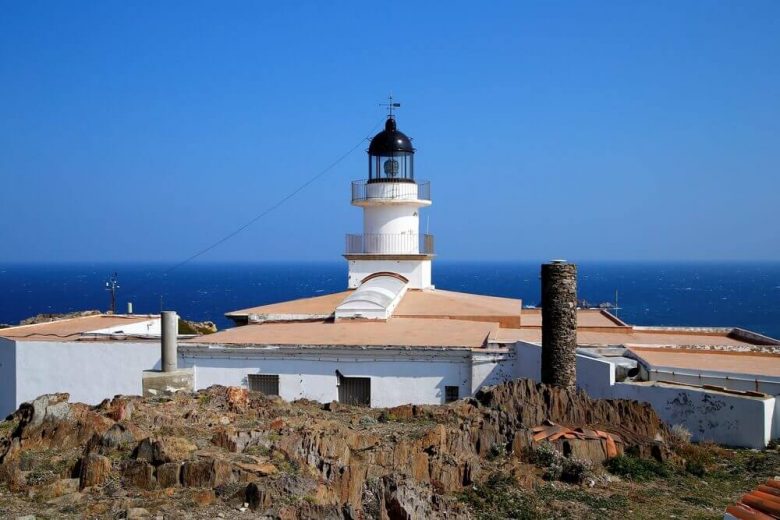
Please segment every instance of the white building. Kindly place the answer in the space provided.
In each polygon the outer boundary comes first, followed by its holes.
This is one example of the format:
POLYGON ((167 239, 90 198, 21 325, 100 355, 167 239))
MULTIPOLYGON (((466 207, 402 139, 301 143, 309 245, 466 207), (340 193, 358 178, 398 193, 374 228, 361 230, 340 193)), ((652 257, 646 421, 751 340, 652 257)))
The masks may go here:
POLYGON ((75 401, 97 404, 105 398, 120 394, 141 394, 140 370, 160 368, 160 316, 136 315, 126 316, 94 315, 4 329, 0 329, 0 418, 13 411, 22 403, 47 393, 68 392, 75 401))
MULTIPOLYGON (((384 129, 370 144, 368 179, 352 183, 352 204, 363 209, 363 234, 347 236, 348 284, 343 292, 229 312, 227 316, 239 326, 218 333, 179 341, 179 367, 192 369, 196 389, 216 384, 244 386, 289 400, 308 399, 388 407, 403 404, 440 404, 474 394, 479 388, 520 377, 541 378, 541 312, 537 309, 523 309, 521 300, 437 290, 432 282, 433 239, 419 233, 419 210, 431 204, 429 183, 415 180, 412 141, 398 130, 391 115, 384 129)), ((780 341, 739 329, 634 327, 601 310, 579 310, 578 315, 578 385, 596 398, 631 398, 651 403, 664 421, 687 426, 697 440, 709 439, 729 445, 763 447, 780 432, 780 341)), ((38 394, 65 391, 77 400, 94 403, 118 393, 141 394, 141 370, 160 368, 159 318, 103 316, 0 330, 0 376, 0 413, 6 413, 38 394)))

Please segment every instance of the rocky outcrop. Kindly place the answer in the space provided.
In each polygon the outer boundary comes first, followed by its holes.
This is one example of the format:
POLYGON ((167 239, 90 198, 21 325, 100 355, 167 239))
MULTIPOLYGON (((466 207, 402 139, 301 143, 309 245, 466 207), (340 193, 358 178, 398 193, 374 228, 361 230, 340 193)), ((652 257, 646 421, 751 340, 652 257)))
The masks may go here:
POLYGON ((19 325, 27 325, 50 322, 65 319, 75 318, 103 314, 98 310, 87 310, 85 311, 79 311, 67 313, 42 313, 25 319, 20 321, 19 325))
MULTIPOLYGON (((194 394, 179 393, 169 398, 147 399, 120 397, 93 407, 69 403, 67 394, 44 396, 21 407, 12 417, 14 427, 0 430, 0 479, 14 492, 25 492, 72 476, 89 497, 113 497, 118 485, 128 493, 187 497, 188 504, 200 507, 238 507, 279 518, 458 518, 465 512, 452 495, 485 478, 497 454, 506 454, 507 463, 530 443, 530 429, 546 420, 572 427, 590 427, 615 433, 640 453, 651 453, 667 433, 650 407, 628 401, 594 401, 579 392, 521 380, 480 391, 475 397, 444 406, 404 406, 382 411, 342 405, 325 406, 305 401, 289 403, 237 388, 214 387, 194 394), (53 453, 63 464, 46 484, 31 484, 30 474, 47 474, 41 469, 51 467, 53 453), (306 498, 291 504, 290 496, 306 498)), ((87 508, 84 499, 73 497, 79 507, 87 508)))
POLYGON ((182 334, 205 335, 214 333, 218 331, 216 324, 210 321, 197 322, 195 321, 186 320, 179 318, 179 333, 182 334))

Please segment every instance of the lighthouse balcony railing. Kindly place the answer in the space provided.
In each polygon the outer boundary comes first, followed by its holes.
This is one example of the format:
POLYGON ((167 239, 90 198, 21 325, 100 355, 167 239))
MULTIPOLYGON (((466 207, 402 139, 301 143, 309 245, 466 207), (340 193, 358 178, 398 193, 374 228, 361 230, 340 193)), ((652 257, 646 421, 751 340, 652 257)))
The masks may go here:
POLYGON ((352 202, 357 202, 382 199, 389 200, 418 200, 431 201, 430 181, 400 182, 402 181, 394 182, 389 180, 386 182, 369 182, 364 180, 352 181, 352 202))
POLYGON ((434 238, 432 234, 347 234, 346 239, 346 254, 418 254, 430 255, 434 254, 434 238))

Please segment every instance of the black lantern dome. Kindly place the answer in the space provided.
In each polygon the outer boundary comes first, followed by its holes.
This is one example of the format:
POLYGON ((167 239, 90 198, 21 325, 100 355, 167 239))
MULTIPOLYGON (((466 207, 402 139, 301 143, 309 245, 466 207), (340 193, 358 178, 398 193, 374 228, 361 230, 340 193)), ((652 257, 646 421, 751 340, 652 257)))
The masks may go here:
POLYGON ((398 130, 393 115, 387 118, 384 129, 374 136, 370 143, 368 151, 369 159, 369 182, 414 182, 413 161, 414 150, 410 138, 398 130))

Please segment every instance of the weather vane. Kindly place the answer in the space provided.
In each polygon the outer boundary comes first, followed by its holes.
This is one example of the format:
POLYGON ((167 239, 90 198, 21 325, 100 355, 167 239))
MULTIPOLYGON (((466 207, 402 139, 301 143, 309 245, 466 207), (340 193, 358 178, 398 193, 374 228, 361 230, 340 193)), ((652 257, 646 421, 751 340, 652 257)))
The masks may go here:
POLYGON ((380 106, 385 106, 388 110, 388 117, 392 118, 393 116, 393 112, 394 108, 400 108, 401 104, 393 101, 392 92, 388 97, 388 102, 386 103, 380 103, 380 106))

